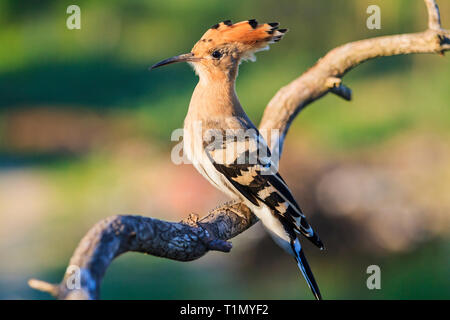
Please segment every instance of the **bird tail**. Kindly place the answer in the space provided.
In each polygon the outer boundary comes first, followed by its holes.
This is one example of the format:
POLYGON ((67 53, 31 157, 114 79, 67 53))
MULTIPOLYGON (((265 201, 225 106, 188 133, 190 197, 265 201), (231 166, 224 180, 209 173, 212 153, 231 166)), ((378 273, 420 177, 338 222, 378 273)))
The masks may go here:
POLYGON ((320 293, 319 288, 312 273, 311 269, 303 252, 300 242, 298 238, 294 239, 296 240, 291 240, 291 247, 294 252, 294 256, 297 262, 299 268, 309 287, 317 300, 323 299, 320 293))
POLYGON ((304 236, 316 246, 321 250, 325 249, 324 245, 321 240, 317 233, 315 232, 309 224, 305 217, 303 216, 302 215, 301 211, 296 211, 293 205, 289 204, 287 211, 292 212, 291 215, 295 217, 296 212, 298 217, 296 218, 296 222, 294 225, 294 231, 298 234, 300 234, 304 236))

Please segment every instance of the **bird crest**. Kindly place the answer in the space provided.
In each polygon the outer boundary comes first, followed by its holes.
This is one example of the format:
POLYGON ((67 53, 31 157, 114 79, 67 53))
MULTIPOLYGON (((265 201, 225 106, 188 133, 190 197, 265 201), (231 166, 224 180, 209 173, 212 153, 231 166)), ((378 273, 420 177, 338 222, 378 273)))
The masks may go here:
POLYGON ((211 27, 192 48, 191 52, 172 57, 159 62, 153 65, 150 69, 154 69, 166 65, 179 62, 186 62, 191 63, 197 73, 207 75, 205 71, 210 70, 215 68, 216 74, 221 72, 236 76, 237 72, 237 67, 242 60, 255 60, 254 52, 269 49, 269 44, 280 41, 288 29, 278 29, 278 22, 259 24, 255 19, 251 19, 233 24, 230 20, 226 20, 211 27))
POLYGON ((196 44, 191 52, 202 55, 211 51, 218 47, 225 46, 232 46, 241 54, 241 58, 253 60, 253 53, 267 49, 269 44, 280 41, 288 29, 278 29, 279 24, 277 22, 260 24, 254 19, 233 23, 229 20, 223 21, 211 27, 206 32, 196 44))

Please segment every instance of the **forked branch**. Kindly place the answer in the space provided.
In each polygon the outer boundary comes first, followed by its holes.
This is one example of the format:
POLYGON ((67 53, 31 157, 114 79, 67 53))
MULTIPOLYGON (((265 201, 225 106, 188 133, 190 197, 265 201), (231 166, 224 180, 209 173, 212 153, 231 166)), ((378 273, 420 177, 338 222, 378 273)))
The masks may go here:
MULTIPOLYGON (((140 252, 180 261, 188 261, 198 259, 211 250, 226 252, 231 251, 231 243, 226 241, 250 228, 258 220, 243 203, 227 203, 213 210, 206 216, 200 219, 192 213, 187 219, 177 223, 139 216, 115 216, 104 219, 95 225, 80 242, 71 259, 61 284, 52 284, 34 279, 29 281, 29 285, 36 289, 47 292, 59 299, 99 299, 100 286, 104 273, 114 258, 128 251, 140 252)), ((282 134, 280 140, 272 144, 272 149, 279 147, 280 152, 290 125, 296 116, 305 106, 331 92, 347 100, 351 100, 351 90, 342 84, 342 77, 351 69, 368 60, 380 57, 416 53, 435 53, 442 54, 450 49, 450 31, 441 29, 439 10, 435 0, 424 0, 428 11, 428 29, 423 32, 373 38, 349 43, 332 50, 305 73, 278 91, 266 107, 260 126, 262 132, 269 132, 273 129, 278 129, 282 134)))

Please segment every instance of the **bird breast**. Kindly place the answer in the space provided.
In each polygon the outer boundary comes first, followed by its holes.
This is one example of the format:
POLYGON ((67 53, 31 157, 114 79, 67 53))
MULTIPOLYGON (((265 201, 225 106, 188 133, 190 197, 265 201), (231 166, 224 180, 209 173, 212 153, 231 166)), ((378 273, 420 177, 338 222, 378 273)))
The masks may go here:
POLYGON ((239 193, 220 172, 218 172, 209 158, 204 148, 204 141, 203 137, 204 131, 198 128, 198 124, 195 126, 187 124, 184 129, 183 148, 186 156, 200 174, 206 179, 215 187, 233 199, 240 199, 239 193))

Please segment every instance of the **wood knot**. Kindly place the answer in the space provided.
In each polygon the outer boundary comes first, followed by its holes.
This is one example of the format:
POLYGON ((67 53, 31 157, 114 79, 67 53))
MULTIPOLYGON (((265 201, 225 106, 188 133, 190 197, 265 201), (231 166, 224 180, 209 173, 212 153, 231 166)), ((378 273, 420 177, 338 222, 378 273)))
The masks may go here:
POLYGON ((190 213, 187 218, 186 218, 181 221, 181 223, 194 227, 198 227, 199 215, 194 213, 190 213))
POLYGON ((325 84, 327 88, 335 88, 341 85, 342 81, 340 78, 334 77, 329 77, 328 79, 327 77, 325 84))

